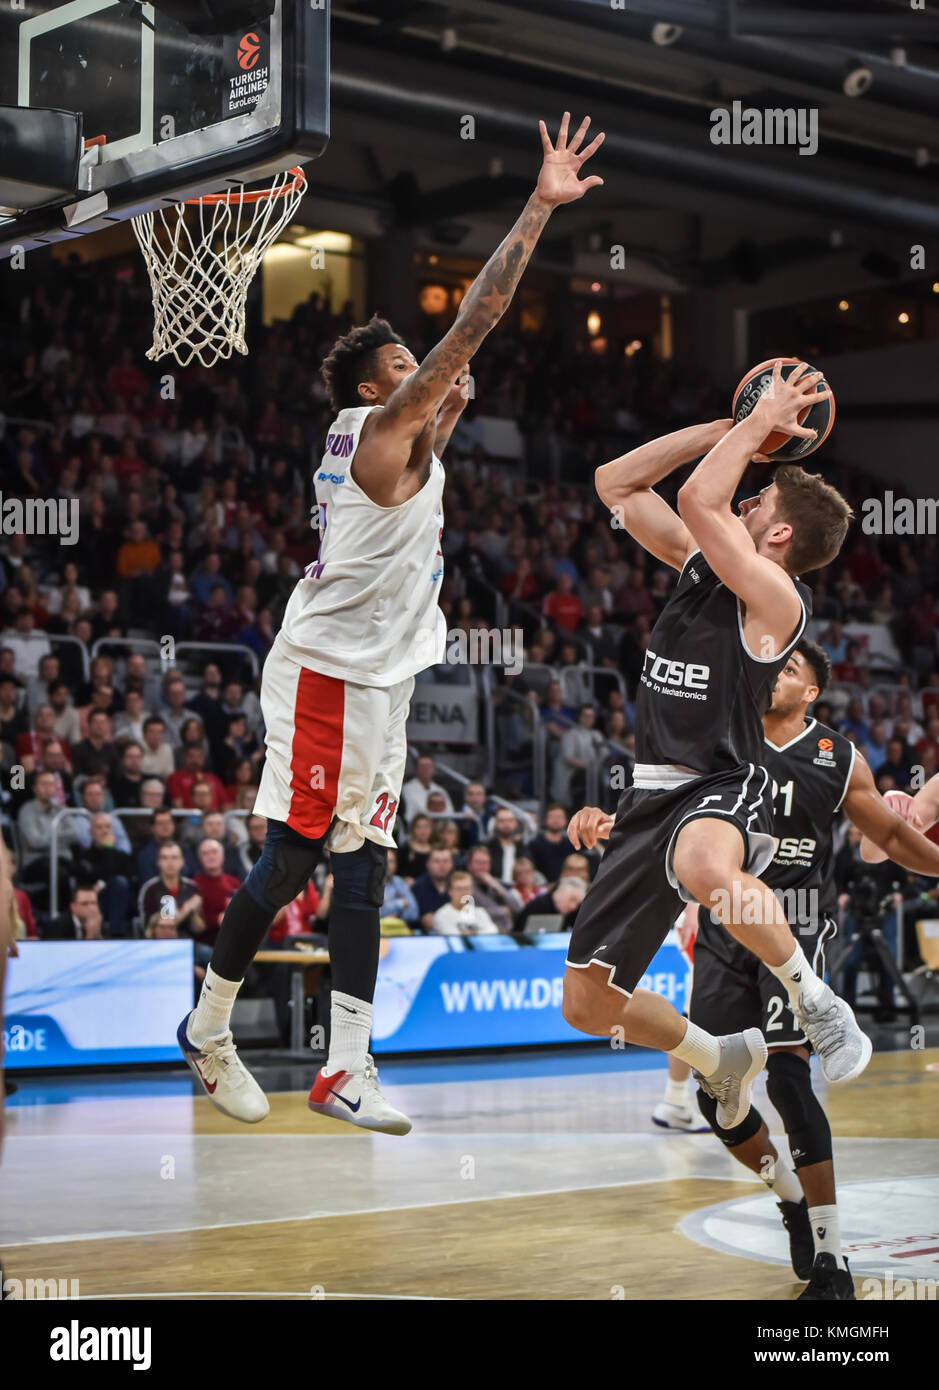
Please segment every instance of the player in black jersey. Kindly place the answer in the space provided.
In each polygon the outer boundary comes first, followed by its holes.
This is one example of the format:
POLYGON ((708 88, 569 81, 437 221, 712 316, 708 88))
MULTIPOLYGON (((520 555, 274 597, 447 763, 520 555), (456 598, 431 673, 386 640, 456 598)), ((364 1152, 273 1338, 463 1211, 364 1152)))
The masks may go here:
MULTIPOLYGON (((776 679, 806 623, 811 602, 796 575, 831 562, 842 546, 852 512, 842 497, 820 479, 791 464, 777 469, 771 485, 732 511, 733 498, 747 465, 773 430, 811 438, 798 419, 814 397, 829 397, 803 363, 785 381, 777 362, 770 387, 746 419, 691 427, 642 446, 596 472, 597 491, 632 536, 681 575, 653 630, 637 697, 635 778, 620 800, 608 847, 572 933, 564 990, 565 1019, 586 1033, 617 1036, 670 1053, 691 1065, 716 1095, 720 1124, 732 1128, 747 1115, 751 1084, 767 1058, 765 1043, 758 1029, 721 1039, 682 1019, 666 999, 635 988, 684 901, 702 901, 719 911, 726 931, 754 951, 780 981, 808 1036, 825 1033, 823 1064, 829 1081, 850 1080, 866 1067, 872 1049, 849 1008, 818 977, 791 932, 777 898, 756 876, 773 856, 767 774, 762 767, 762 723, 776 679), (678 515, 652 489, 657 482, 701 454, 705 455, 678 494, 678 515), (756 899, 744 922, 739 903, 756 899)), ((568 831, 575 845, 596 843, 591 810, 576 815, 568 831)))
MULTIPOLYGON (((700 1110, 732 1155, 771 1186, 789 1235, 794 1271, 811 1282, 800 1297, 812 1300, 854 1299, 853 1283, 841 1253, 830 1125, 811 1085, 807 1039, 777 978, 703 909, 699 908, 689 1017, 704 1029, 761 1027, 768 1045, 767 1094, 783 1120, 796 1172, 780 1158, 759 1113, 753 1107, 738 1126, 725 1130, 717 1122, 715 1101, 705 1090, 697 1092, 700 1110)), ((839 808, 883 854, 915 872, 939 876, 939 850, 881 800, 867 763, 845 736, 807 717, 807 709, 825 692, 831 665, 823 649, 802 638, 780 673, 763 724, 765 743, 763 762, 772 782, 775 854, 762 876, 783 904, 790 924, 817 971, 824 974, 824 947, 836 930, 837 898, 833 874, 833 822, 839 808)))

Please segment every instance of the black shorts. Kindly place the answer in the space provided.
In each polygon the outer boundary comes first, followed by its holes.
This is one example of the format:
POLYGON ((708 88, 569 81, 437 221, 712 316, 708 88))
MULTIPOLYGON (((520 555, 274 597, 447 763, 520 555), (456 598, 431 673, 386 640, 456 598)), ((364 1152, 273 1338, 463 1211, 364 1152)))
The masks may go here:
POLYGON ((728 771, 697 778, 667 790, 626 789, 620 798, 616 818, 596 876, 576 917, 566 964, 581 969, 594 962, 610 967, 609 983, 623 993, 632 994, 689 896, 676 880, 672 865, 674 842, 680 828, 690 820, 717 817, 731 820, 739 829, 745 845, 745 868, 756 875, 771 861, 775 846, 771 834, 771 801, 765 793, 770 779, 763 768, 747 763, 728 771))
MULTIPOLYGON (((810 1044, 790 1010, 786 991, 779 980, 755 956, 728 933, 722 924, 713 922, 708 912, 700 911, 699 930, 694 946, 692 986, 689 1014, 691 1021, 709 1032, 720 1035, 757 1027, 764 1033, 768 1048, 810 1044)), ((824 978, 826 945, 838 929, 833 917, 825 916, 815 925, 812 933, 801 932, 800 943, 815 972, 824 978)))

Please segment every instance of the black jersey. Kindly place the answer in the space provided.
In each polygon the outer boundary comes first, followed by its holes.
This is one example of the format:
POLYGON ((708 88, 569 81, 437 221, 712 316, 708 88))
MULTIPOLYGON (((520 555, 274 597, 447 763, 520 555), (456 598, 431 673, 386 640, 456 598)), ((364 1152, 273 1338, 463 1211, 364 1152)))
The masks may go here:
POLYGON ((833 818, 843 802, 854 765, 856 749, 848 738, 813 719, 808 721, 803 732, 781 748, 764 739, 763 765, 772 779, 773 807, 773 830, 777 848, 773 860, 760 876, 772 889, 803 892, 803 900, 787 906, 787 915, 791 917, 790 907, 810 925, 812 918, 836 915, 837 901, 833 870, 833 818))
POLYGON ((811 613, 811 596, 807 587, 793 579, 805 613, 796 633, 780 655, 770 658, 755 657, 745 645, 737 596, 719 579, 699 550, 686 560, 676 587, 652 630, 636 699, 636 762, 656 765, 677 764, 706 775, 748 763, 761 764, 763 751, 762 716, 769 707, 774 684, 811 613))

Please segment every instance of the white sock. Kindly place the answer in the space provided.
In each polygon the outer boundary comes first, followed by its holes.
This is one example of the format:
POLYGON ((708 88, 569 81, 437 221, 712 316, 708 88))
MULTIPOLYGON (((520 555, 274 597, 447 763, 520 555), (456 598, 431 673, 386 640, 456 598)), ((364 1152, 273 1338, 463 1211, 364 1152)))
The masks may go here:
POLYGON ((841 1250, 840 1224, 836 1205, 814 1206, 808 1209, 809 1218, 811 1223, 816 1255, 823 1252, 830 1253, 835 1256, 839 1268, 847 1269, 841 1250))
POLYGON ((779 1152, 775 1161, 760 1173, 761 1178, 772 1191, 779 1201, 800 1203, 804 1196, 803 1190, 794 1170, 789 1164, 785 1156, 779 1152))
POLYGON ((688 1079, 680 1082, 669 1077, 666 1082, 664 1099, 666 1103, 686 1109, 689 1108, 688 1087, 688 1079))
POLYGON ((243 981, 232 982, 224 979, 208 966, 199 1001, 189 1021, 187 1032, 190 1041, 199 1044, 210 1038, 220 1036, 228 1031, 233 1004, 243 981))
POLYGON ((829 988, 813 970, 800 946, 797 943, 793 955, 781 965, 767 967, 771 972, 784 986, 788 994, 790 1005, 797 1007, 801 999, 810 1004, 816 1004, 826 993, 830 993, 829 988))
POLYGON ((325 1074, 331 1075, 341 1070, 353 1072, 363 1072, 370 1039, 373 1007, 371 1003, 333 990, 331 998, 331 1026, 330 1043, 327 1063, 322 1069, 325 1074))
POLYGON ((718 1039, 688 1020, 684 1037, 678 1045, 670 1050, 669 1054, 689 1064, 702 1075, 706 1077, 716 1071, 720 1060, 720 1048, 718 1039))

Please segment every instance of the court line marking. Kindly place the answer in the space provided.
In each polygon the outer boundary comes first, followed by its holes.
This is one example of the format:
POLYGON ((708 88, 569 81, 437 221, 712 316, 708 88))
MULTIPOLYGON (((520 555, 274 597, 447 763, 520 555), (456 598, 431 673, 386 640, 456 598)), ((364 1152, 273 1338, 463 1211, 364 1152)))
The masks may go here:
MULTIPOLYGON (((491 1201, 506 1201, 554 1195, 654 1184, 666 1184, 676 1180, 675 1175, 664 1173, 616 1182, 591 1183, 526 1191, 518 1191, 427 1202, 410 1202, 340 1211, 317 1211, 301 1214, 144 1230, 126 1228, 115 1231, 88 1231, 71 1234, 42 1236, 25 1241, 7 1240, 0 1247, 0 1251, 49 1244, 64 1244, 84 1240, 132 1239, 292 1222, 337 1219, 402 1211, 416 1211, 491 1201)), ((689 1172, 681 1175, 681 1180, 729 1182, 759 1188, 760 1180, 754 1175, 744 1176, 689 1172)), ((902 1178, 859 1179, 856 1181, 876 1181, 893 1183, 932 1175, 912 1174, 902 1178)), ((896 1143, 901 1141, 878 1137, 861 1142, 896 1143)), ((913 1140, 908 1143, 935 1143, 935 1140, 913 1140)), ((221 1138, 226 1136, 200 1136, 221 1138)))
MULTIPOLYGON (((696 1245, 735 1257, 779 1266, 792 1270, 789 1258, 774 1255, 764 1250, 750 1250, 738 1245, 734 1245, 707 1230, 708 1221, 713 1218, 753 1229, 755 1213, 734 1211, 742 1198, 732 1198, 709 1207, 699 1208, 687 1214, 674 1229, 696 1245)), ((937 1181, 939 1174, 923 1174, 916 1178, 861 1178, 848 1182, 839 1182, 839 1193, 853 1188, 887 1184, 894 1187, 898 1182, 923 1181, 928 1183, 937 1181)), ((875 1261, 879 1258, 872 1252, 869 1257, 863 1252, 855 1250, 850 1253, 852 1264, 851 1272, 855 1279, 877 1274, 881 1267, 875 1261)), ((843 1250, 860 1240, 862 1235, 843 1230, 842 1234, 843 1250)), ((766 1221, 761 1214, 755 1218, 760 1226, 768 1227, 777 1224, 766 1221)))
POLYGON ((301 1291, 233 1291, 227 1290, 205 1291, 183 1291, 168 1290, 150 1293, 112 1293, 81 1295, 75 1297, 49 1301, 90 1301, 109 1300, 126 1301, 135 1300, 210 1299, 214 1301, 243 1298, 256 1299, 261 1298, 292 1299, 316 1302, 331 1299, 379 1301, 462 1301, 439 1296, 369 1293, 324 1292, 315 1296, 301 1291))
MULTIPOLYGON (((179 1234, 301 1221, 337 1219, 402 1211, 415 1211, 461 1205, 470 1206, 481 1202, 511 1200, 673 1182, 675 1176, 664 1175, 629 1180, 496 1194, 489 1196, 442 1200, 433 1202, 415 1202, 334 1212, 322 1211, 290 1216, 283 1216, 148 1230, 123 1229, 118 1231, 81 1232, 69 1235, 42 1236, 26 1241, 12 1241, 0 1246, 1 1251, 46 1244, 70 1243, 83 1240, 136 1239, 173 1234, 179 1234)), ((683 1174, 682 1179, 691 1178, 697 1181, 721 1181, 740 1182, 749 1186, 760 1183, 758 1178, 724 1178, 710 1174, 683 1174)))

